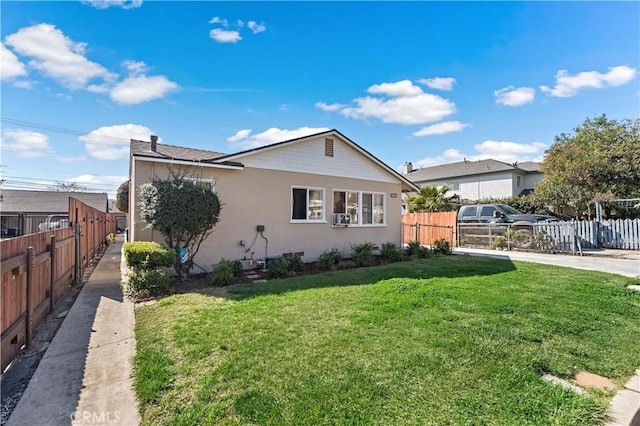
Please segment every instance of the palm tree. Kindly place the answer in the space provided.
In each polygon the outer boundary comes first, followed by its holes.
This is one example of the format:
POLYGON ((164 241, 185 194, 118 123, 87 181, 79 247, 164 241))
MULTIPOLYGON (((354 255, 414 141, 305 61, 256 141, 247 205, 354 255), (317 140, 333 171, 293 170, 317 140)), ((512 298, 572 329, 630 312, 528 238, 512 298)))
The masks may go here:
POLYGON ((409 212, 413 213, 418 212, 426 212, 449 211, 455 210, 455 204, 451 202, 451 196, 447 197, 446 194, 451 188, 445 185, 439 188, 435 186, 426 186, 421 188, 417 195, 408 198, 409 212))

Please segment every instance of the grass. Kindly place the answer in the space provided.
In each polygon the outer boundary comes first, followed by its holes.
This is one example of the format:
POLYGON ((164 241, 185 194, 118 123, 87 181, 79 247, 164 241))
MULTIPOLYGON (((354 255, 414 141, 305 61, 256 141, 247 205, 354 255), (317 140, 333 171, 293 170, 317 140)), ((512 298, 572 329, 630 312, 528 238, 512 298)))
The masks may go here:
POLYGON ((450 255, 377 267, 228 287, 229 296, 223 299, 206 292, 171 296, 137 311, 135 385, 144 424, 190 425, 211 424, 318 425, 322 424, 545 425, 591 425, 604 422, 607 405, 614 392, 590 392, 582 396, 540 380, 541 371, 569 378, 582 369, 609 377, 620 387, 640 364, 637 343, 640 339, 640 294, 623 288, 636 280, 614 275, 504 260, 450 255))

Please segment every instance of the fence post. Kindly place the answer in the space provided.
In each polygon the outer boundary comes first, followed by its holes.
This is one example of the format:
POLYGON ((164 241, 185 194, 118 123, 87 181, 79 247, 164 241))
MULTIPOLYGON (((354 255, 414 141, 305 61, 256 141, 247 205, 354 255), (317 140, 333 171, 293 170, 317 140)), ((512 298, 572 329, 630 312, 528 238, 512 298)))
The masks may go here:
POLYGON ((49 301, 49 313, 53 312, 54 300, 54 283, 56 279, 56 254, 55 256, 56 248, 56 237, 54 233, 50 239, 50 278, 49 301))
POLYGON ((81 232, 80 227, 81 229, 81 223, 76 222, 74 226, 75 227, 74 231, 75 247, 75 277, 76 285, 81 284, 81 272, 82 268, 81 263, 81 232))
POLYGON ((31 345, 32 333, 33 311, 32 294, 33 272, 34 251, 33 247, 27 247, 27 270, 26 293, 26 345, 28 349, 31 345))
POLYGON ((416 241, 421 244, 420 233, 420 224, 418 223, 416 223, 416 241))

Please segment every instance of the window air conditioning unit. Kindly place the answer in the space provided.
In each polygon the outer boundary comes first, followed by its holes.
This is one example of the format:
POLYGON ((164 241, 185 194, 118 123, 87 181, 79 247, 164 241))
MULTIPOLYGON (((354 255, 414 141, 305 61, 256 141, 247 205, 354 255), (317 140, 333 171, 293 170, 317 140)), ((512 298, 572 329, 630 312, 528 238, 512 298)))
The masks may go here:
POLYGON ((343 213, 334 213, 333 220, 333 225, 336 226, 346 226, 350 224, 350 215, 343 213))

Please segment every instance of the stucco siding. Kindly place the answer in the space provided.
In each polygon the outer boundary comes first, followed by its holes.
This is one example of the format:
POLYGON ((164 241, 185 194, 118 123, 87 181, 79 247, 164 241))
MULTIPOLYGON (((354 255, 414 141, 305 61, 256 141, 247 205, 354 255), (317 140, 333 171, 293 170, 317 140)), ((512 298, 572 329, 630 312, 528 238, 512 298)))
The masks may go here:
POLYGON ((325 137, 321 137, 304 141, 304 143, 296 143, 244 156, 238 159, 245 167, 314 174, 345 177, 350 178, 371 180, 383 182, 395 183, 398 179, 367 158, 336 135, 331 137, 334 142, 334 157, 325 156, 325 137))
MULTIPOLYGON (((401 233, 401 185, 399 181, 392 183, 361 179, 348 179, 341 177, 316 174, 262 169, 249 167, 245 164, 245 170, 227 170, 200 168, 191 169, 203 179, 215 179, 216 191, 222 203, 220 221, 209 238, 202 245, 195 259, 197 264, 208 270, 222 258, 231 259, 257 258, 273 257, 289 252, 304 252, 304 261, 313 261, 326 249, 337 248, 345 255, 350 254, 350 244, 368 241, 379 245, 388 241, 400 245, 401 233), (368 226, 332 227, 333 189, 384 193, 386 208, 386 225, 368 226), (322 223, 291 223, 292 186, 302 187, 325 188, 324 214, 326 220, 322 223), (256 225, 265 225, 264 237, 268 238, 268 244, 256 231, 256 225)), ((154 176, 165 179, 168 175, 168 165, 135 160, 134 171, 138 183, 151 180, 154 176)), ((134 240, 163 240, 159 233, 145 228, 145 224, 134 210, 131 235, 134 240)))
POLYGON ((459 182, 459 189, 450 191, 446 194, 450 196, 457 194, 463 199, 478 200, 485 198, 493 198, 506 197, 514 195, 515 178, 510 171, 480 175, 459 177, 443 180, 426 181, 418 182, 419 186, 441 186, 453 181, 459 182))

